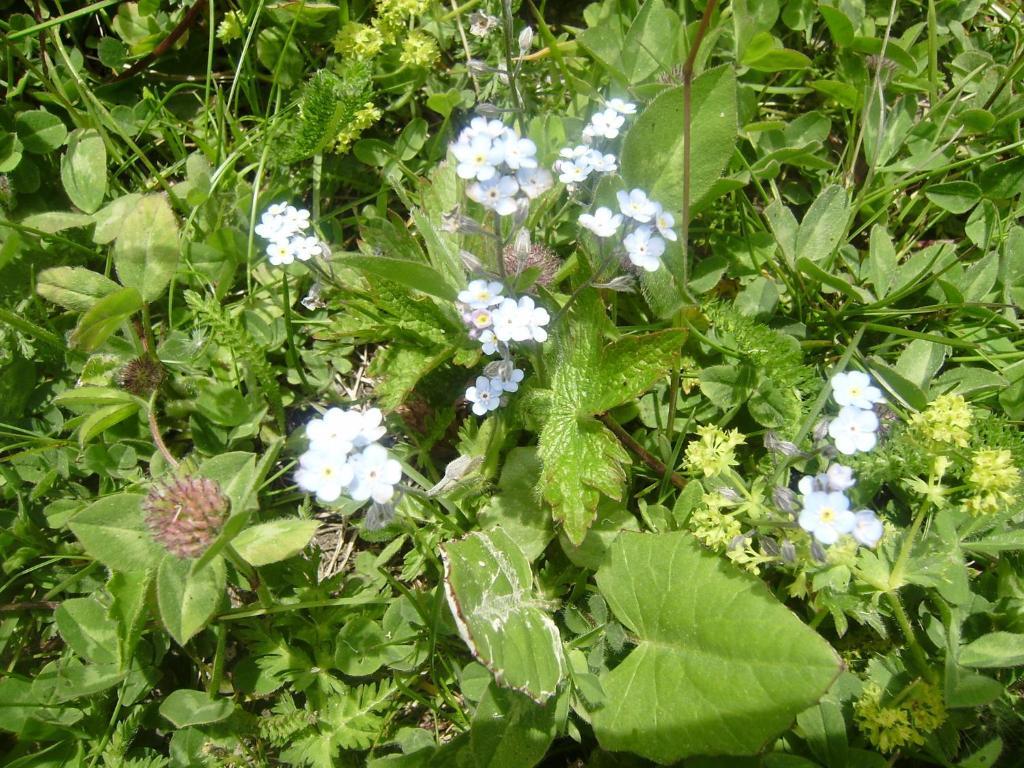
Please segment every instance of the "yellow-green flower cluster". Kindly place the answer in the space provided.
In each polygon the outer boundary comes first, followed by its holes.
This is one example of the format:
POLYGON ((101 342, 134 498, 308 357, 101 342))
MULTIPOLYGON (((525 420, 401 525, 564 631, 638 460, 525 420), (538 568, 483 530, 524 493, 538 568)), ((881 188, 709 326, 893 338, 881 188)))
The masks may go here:
POLYGON ((855 721, 860 729, 874 746, 884 752, 891 752, 911 744, 922 745, 925 741, 925 735, 937 729, 946 720, 946 710, 940 693, 935 687, 919 681, 901 697, 890 704, 882 704, 883 690, 875 683, 868 683, 854 705, 855 721))
POLYGON ((403 43, 400 58, 400 63, 407 66, 421 68, 427 68, 435 64, 440 59, 440 53, 437 43, 434 38, 418 30, 414 30, 408 35, 403 43))
POLYGON ((740 522, 730 515, 722 512, 722 505, 720 493, 704 494, 704 506, 695 510, 687 521, 696 538, 708 548, 717 551, 724 551, 734 539, 742 533, 742 528, 740 522))
POLYGON ((376 27, 356 22, 349 22, 343 26, 335 36, 332 42, 337 54, 361 61, 371 59, 379 53, 384 44, 384 37, 376 27))
POLYGON ((242 37, 242 27, 241 14, 237 11, 232 10, 227 12, 217 28, 217 38, 223 43, 227 43, 242 37))
POLYGON ((1011 451, 1003 449, 984 449, 974 452, 972 459, 972 466, 967 478, 967 484, 974 493, 965 503, 971 513, 977 515, 993 513, 1016 499, 1015 491, 1020 481, 1020 472, 1013 464, 1011 451))
POLYGON ((720 474, 738 463, 735 454, 735 448, 744 442, 744 437, 736 430, 725 431, 714 425, 704 425, 697 428, 699 440, 691 441, 687 447, 685 457, 685 464, 692 472, 709 477, 720 474))
POLYGON ((969 440, 969 429, 973 419, 971 409, 961 395, 948 394, 937 397, 925 411, 913 415, 910 420, 911 425, 925 438, 933 442, 960 447, 967 447, 969 440))
POLYGON ((336 151, 340 153, 347 151, 351 144, 359 138, 363 132, 382 117, 382 111, 371 102, 367 102, 361 109, 357 111, 350 122, 343 127, 337 136, 335 142, 336 151))

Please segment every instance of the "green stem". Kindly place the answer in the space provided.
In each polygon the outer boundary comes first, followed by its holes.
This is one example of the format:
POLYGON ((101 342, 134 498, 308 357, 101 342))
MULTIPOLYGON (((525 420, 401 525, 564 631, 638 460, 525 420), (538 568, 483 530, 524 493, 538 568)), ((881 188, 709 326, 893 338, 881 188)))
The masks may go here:
POLYGON ((934 682, 935 674, 928 662, 927 655, 919 642, 905 610, 896 593, 888 591, 886 598, 892 608, 893 614, 905 638, 915 665, 919 674, 930 682, 934 682))
POLYGON ((289 364, 298 374, 303 385, 308 387, 309 383, 303 369, 296 345, 291 313, 291 304, 287 272, 282 269, 282 292, 283 312, 287 339, 286 354, 289 364))
POLYGON ((904 585, 903 575, 913 547, 914 542, 923 522, 925 516, 931 507, 931 503, 926 500, 922 505, 914 519, 911 527, 906 534, 896 561, 890 574, 890 590, 894 592, 904 585))
POLYGON ((263 608, 268 611, 273 607, 275 602, 259 575, 258 570, 242 558, 240 554, 235 550, 231 544, 227 544, 223 550, 226 557, 245 577, 249 583, 252 590, 255 591, 263 608))

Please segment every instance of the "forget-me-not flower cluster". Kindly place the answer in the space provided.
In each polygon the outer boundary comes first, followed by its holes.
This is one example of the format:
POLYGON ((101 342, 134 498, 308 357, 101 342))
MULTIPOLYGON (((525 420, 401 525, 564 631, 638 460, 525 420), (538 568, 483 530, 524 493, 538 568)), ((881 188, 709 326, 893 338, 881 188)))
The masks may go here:
POLYGON ((450 149, 456 161, 456 175, 469 182, 466 192, 471 199, 501 216, 510 216, 553 185, 553 176, 547 169, 539 167, 536 157, 537 147, 532 140, 518 136, 512 128, 506 126, 502 121, 476 117, 462 130, 450 149))
POLYGON ((386 504, 392 499, 402 475, 401 466, 379 442, 386 432, 381 411, 375 407, 362 412, 353 409, 329 408, 322 417, 311 420, 306 427, 309 448, 300 456, 298 469, 295 474, 296 483, 302 490, 313 493, 321 503, 333 503, 345 494, 357 502, 371 500, 377 504, 386 504))
POLYGON ((485 370, 467 390, 465 395, 476 415, 483 416, 501 406, 503 394, 517 391, 524 374, 512 361, 510 345, 514 342, 544 342, 548 336, 546 327, 551 318, 546 309, 537 306, 531 297, 524 296, 517 299, 504 296, 501 282, 478 279, 472 281, 458 295, 459 308, 471 338, 480 342, 482 350, 487 355, 500 355, 501 359, 488 365, 485 370))
POLYGON ((310 212, 285 203, 274 203, 262 214, 260 222, 255 228, 255 234, 268 242, 265 251, 272 266, 292 264, 296 260, 307 261, 315 256, 323 254, 323 246, 317 237, 304 234, 310 227, 310 212))

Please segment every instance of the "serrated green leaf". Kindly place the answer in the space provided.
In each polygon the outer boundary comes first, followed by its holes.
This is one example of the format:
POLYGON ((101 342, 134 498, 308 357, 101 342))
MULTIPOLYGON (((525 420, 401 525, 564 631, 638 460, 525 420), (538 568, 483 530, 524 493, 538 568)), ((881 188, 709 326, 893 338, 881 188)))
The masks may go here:
POLYGON ((443 545, 442 556, 445 567, 445 590, 448 603, 461 636, 477 659, 491 670, 499 684, 520 691, 536 701, 544 702, 555 694, 565 674, 561 640, 557 627, 534 594, 534 581, 529 561, 511 538, 499 528, 486 532, 473 532, 463 539, 443 545))
POLYGON ((560 356, 552 378, 552 393, 547 418, 539 439, 538 454, 542 460, 541 493, 551 505, 554 519, 563 523, 566 533, 574 544, 580 544, 593 520, 601 494, 619 500, 626 477, 624 466, 630 458, 615 436, 593 417, 636 398, 667 373, 685 338, 685 332, 676 330, 624 337, 604 346, 601 336, 605 321, 602 306, 595 296, 578 302, 578 320, 560 340, 560 356))
POLYGON ((761 581, 700 548, 689 533, 639 534, 626 532, 613 544, 610 562, 599 570, 596 583, 616 616, 636 637, 638 645, 621 664, 600 678, 608 698, 605 706, 593 714, 593 726, 602 748, 613 751, 631 751, 660 763, 672 763, 686 756, 704 754, 731 755, 755 754, 776 735, 788 728, 794 718, 822 695, 841 670, 841 661, 828 644, 773 597, 761 581))

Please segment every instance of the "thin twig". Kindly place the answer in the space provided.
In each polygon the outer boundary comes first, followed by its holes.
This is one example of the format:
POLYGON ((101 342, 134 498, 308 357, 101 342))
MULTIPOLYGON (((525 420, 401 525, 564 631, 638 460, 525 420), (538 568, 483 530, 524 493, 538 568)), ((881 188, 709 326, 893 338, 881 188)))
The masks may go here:
POLYGON ((597 418, 610 429, 624 446, 635 454, 654 471, 663 477, 667 477, 673 485, 680 489, 684 488, 687 482, 685 478, 671 471, 660 461, 635 440, 631 435, 608 414, 601 414, 597 418))
POLYGON ((185 33, 189 28, 195 24, 207 0, 197 0, 166 38, 159 43, 152 51, 134 64, 127 70, 115 76, 111 82, 119 82, 138 74, 151 63, 169 50, 185 33))
POLYGON ((162 438, 155 414, 155 392, 154 395, 150 400, 147 410, 147 419, 151 435, 158 450, 171 467, 178 468, 179 463, 170 452, 162 438))

